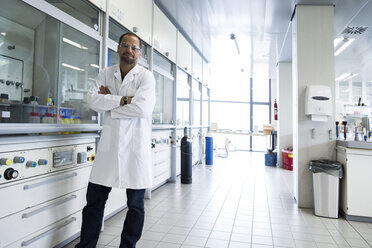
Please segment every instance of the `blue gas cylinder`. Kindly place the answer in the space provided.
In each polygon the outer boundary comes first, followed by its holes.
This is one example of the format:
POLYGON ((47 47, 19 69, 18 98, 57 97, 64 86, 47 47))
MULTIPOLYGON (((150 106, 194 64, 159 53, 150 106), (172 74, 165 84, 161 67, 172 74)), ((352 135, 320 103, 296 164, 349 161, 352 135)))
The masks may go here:
POLYGON ((209 165, 213 165, 213 138, 211 134, 209 132, 206 137, 206 149, 205 153, 206 155, 206 164, 209 165))

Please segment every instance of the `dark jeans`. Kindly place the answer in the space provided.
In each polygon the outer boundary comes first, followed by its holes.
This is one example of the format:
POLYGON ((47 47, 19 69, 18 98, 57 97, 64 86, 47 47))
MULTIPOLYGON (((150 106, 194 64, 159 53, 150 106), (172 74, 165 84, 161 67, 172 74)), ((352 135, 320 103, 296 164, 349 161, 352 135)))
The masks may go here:
MULTIPOLYGON (((87 203, 83 210, 83 217, 81 230, 80 243, 75 246, 75 248, 92 248, 96 247, 102 225, 105 205, 109 194, 112 188, 95 184, 89 182, 86 197, 87 203)), ((127 205, 128 209, 121 236, 120 248, 135 248, 137 242, 141 237, 144 221, 144 201, 145 189, 126 189, 127 197, 127 205)))

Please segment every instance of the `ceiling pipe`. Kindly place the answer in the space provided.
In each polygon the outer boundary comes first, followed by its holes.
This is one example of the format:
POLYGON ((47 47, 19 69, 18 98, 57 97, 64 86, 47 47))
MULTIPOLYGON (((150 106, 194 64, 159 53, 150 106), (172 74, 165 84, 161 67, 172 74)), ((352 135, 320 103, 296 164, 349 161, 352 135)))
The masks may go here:
POLYGON ((234 40, 238 55, 240 55, 240 51, 236 37, 234 33, 230 34, 230 39, 233 40, 234 40))

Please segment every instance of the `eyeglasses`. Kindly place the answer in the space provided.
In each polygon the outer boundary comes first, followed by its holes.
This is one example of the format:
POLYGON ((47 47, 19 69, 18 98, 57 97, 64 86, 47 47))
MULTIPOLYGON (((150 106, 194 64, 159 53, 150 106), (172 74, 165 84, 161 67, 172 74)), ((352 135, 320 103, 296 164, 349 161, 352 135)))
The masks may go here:
POLYGON ((121 43, 120 42, 119 47, 124 48, 129 50, 130 49, 135 52, 137 52, 141 50, 141 48, 137 46, 133 45, 130 45, 126 43, 121 43))

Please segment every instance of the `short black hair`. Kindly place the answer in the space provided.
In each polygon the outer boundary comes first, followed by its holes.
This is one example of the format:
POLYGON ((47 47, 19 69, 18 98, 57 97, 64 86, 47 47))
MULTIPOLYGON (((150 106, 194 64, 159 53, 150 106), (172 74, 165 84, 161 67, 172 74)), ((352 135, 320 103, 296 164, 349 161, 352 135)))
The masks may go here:
POLYGON ((135 34, 131 32, 127 32, 120 36, 119 41, 119 45, 124 37, 129 35, 132 36, 136 37, 139 41, 140 49, 142 46, 142 42, 140 38, 140 37, 135 34))

